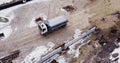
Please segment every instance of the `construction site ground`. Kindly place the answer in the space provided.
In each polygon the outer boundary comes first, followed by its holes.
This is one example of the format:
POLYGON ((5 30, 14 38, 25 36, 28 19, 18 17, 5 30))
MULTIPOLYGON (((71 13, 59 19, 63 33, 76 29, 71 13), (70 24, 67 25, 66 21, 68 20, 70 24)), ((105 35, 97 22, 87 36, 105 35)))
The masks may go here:
MULTIPOLYGON (((19 63, 31 52, 37 47, 42 45, 46 45, 48 42, 52 42, 55 43, 55 47, 56 47, 63 43, 72 39, 73 39, 74 31, 77 29, 79 29, 84 32, 85 31, 95 25, 101 29, 105 31, 102 32, 106 32, 102 34, 108 33, 107 31, 116 24, 116 21, 118 24, 119 19, 115 16, 111 14, 113 14, 120 10, 120 5, 119 7, 120 1, 120 0, 43 0, 32 3, 32 2, 20 5, 17 6, 19 7, 14 9, 6 15, 4 15, 8 17, 10 16, 14 16, 9 25, 7 26, 11 26, 12 30, 12 31, 11 35, 7 38, 3 40, 0 41, 0 56, 5 56, 3 55, 7 54, 12 51, 19 49, 21 52, 21 53, 17 61, 17 63, 19 63), (68 19, 69 21, 66 27, 56 31, 46 36, 44 36, 40 35, 40 32, 37 26, 37 24, 32 26, 31 24, 32 20, 34 22, 35 18, 37 18, 41 16, 47 16, 47 19, 51 19, 60 15, 65 15, 68 19), (72 5, 75 9, 71 12, 72 11, 65 11, 61 8, 68 5, 72 5), (103 19, 104 18, 106 19, 103 19)), ((101 46, 97 43, 98 46, 94 47, 93 45, 97 44, 96 43, 94 40, 90 45, 86 45, 80 49, 82 52, 79 57, 80 58, 75 58, 72 63, 80 63, 80 61, 85 60, 86 60, 85 63, 90 63, 90 60, 91 62, 91 63, 95 63, 95 62, 89 59, 95 55, 91 53, 95 53, 97 54, 98 52, 94 52, 94 50, 98 50, 99 51, 101 46)), ((0 12, 1 15, 3 11, 6 11, 10 9, 11 8, 0 11, 2 12, 0 12)), ((94 38, 95 37, 91 38, 94 39, 94 38)))

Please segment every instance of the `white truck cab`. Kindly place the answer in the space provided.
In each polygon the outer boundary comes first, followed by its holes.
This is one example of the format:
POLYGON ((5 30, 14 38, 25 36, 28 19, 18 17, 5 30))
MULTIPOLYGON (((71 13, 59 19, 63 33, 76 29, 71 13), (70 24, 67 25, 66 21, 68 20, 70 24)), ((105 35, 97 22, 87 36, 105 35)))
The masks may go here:
POLYGON ((41 29, 41 33, 42 35, 48 32, 48 30, 46 24, 44 22, 40 22, 42 23, 38 24, 39 26, 40 31, 41 29))

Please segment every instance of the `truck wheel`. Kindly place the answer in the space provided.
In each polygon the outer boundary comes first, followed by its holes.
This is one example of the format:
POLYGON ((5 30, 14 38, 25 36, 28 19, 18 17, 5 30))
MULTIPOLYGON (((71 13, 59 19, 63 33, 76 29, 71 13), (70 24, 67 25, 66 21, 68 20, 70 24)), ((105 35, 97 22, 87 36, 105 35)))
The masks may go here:
POLYGON ((66 27, 66 24, 65 24, 61 27, 66 27))

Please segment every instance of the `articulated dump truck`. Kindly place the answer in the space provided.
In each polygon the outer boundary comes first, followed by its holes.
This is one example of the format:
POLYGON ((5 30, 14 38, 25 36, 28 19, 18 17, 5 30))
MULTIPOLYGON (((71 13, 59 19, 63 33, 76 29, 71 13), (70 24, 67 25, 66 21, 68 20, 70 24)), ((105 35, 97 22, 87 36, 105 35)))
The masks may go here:
POLYGON ((59 16, 55 18, 50 20, 46 20, 42 22, 43 21, 39 22, 38 26, 41 34, 44 35, 46 35, 58 29, 66 26, 68 21, 68 19, 64 16, 59 16))

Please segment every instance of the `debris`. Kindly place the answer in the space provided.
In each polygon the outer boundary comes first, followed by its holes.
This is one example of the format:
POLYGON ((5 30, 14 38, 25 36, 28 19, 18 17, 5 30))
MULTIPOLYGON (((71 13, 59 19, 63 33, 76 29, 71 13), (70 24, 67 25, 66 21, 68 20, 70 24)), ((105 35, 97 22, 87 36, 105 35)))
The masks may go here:
POLYGON ((120 18, 120 12, 118 11, 114 13, 111 15, 115 15, 119 20, 120 18))
POLYGON ((9 54, 5 56, 0 58, 0 62, 5 63, 12 63, 12 59, 13 60, 19 56, 20 52, 20 50, 16 50, 14 51, 9 54))
POLYGON ((50 63, 59 63, 55 60, 54 60, 50 63))
POLYGON ((114 58, 118 57, 119 53, 116 53, 112 54, 112 57, 114 58))
POLYGON ((100 20, 104 22, 106 19, 107 18, 103 18, 100 20))
POLYGON ((38 23, 39 21, 43 21, 43 18, 41 17, 37 18, 36 17, 35 22, 38 23))
POLYGON ((12 30, 11 26, 7 26, 5 28, 1 29, 0 28, 0 33, 4 33, 4 39, 8 38, 10 36, 12 32, 12 30))
POLYGON ((21 63, 29 63, 38 62, 41 58, 42 56, 46 54, 50 51, 51 51, 54 46, 54 43, 50 42, 49 42, 47 46, 40 46, 38 47, 28 55, 26 57, 21 63))
POLYGON ((71 5, 68 5, 62 8, 64 9, 68 12, 72 12, 76 9, 71 5))
POLYGON ((58 63, 67 63, 66 58, 63 56, 58 57, 56 60, 58 63))
POLYGON ((81 31, 78 29, 75 30, 74 38, 78 38, 81 34, 81 31))
POLYGON ((4 22, 5 23, 9 21, 7 18, 1 17, 0 18, 0 22, 4 22))
POLYGON ((92 2, 97 0, 90 0, 92 2))
POLYGON ((4 36, 5 38, 4 33, 0 33, 0 40, 4 38, 4 36))
MULTIPOLYGON (((102 47, 101 47, 99 52, 98 53, 95 58, 97 59, 95 59, 97 63, 104 63, 111 62, 111 61, 108 57, 110 56, 108 55, 114 51, 114 49, 115 49, 119 47, 118 42, 119 42, 118 39, 119 41, 120 30, 116 28, 119 28, 114 26, 112 27, 111 27, 108 29, 101 30, 99 27, 94 34, 96 39, 99 43, 99 45, 100 43, 102 47)), ((117 51, 114 55, 112 53, 112 58, 113 56, 115 59, 112 59, 112 61, 115 60, 119 60, 117 59, 116 58, 120 56, 117 55, 119 55, 117 51)))
POLYGON ((112 61, 113 62, 118 61, 118 63, 120 63, 120 46, 119 48, 115 48, 113 52, 111 53, 110 58, 112 61))

